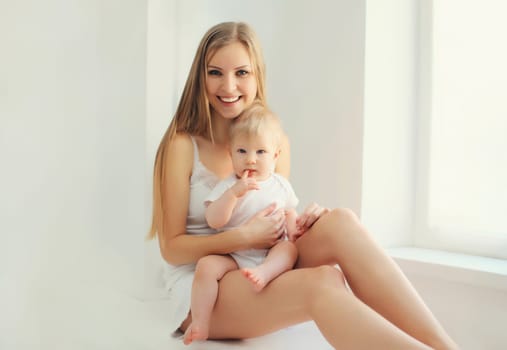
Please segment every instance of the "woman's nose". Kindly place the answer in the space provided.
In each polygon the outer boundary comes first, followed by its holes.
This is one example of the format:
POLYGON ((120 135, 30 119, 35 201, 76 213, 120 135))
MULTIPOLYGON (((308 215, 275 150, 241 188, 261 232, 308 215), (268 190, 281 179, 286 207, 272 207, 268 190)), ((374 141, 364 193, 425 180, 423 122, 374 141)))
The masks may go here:
POLYGON ((236 91, 237 82, 235 76, 226 76, 224 79, 223 84, 223 88, 225 92, 231 93, 236 91))

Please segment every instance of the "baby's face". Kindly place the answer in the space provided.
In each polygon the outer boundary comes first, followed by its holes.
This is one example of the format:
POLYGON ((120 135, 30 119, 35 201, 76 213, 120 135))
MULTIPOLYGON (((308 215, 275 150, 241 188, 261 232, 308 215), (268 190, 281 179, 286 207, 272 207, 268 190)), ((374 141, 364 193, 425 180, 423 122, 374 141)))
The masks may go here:
POLYGON ((266 135, 249 135, 242 134, 234 136, 231 142, 231 154, 234 170, 237 177, 241 177, 248 170, 248 176, 260 181, 267 179, 274 171, 279 152, 273 141, 273 138, 266 135))

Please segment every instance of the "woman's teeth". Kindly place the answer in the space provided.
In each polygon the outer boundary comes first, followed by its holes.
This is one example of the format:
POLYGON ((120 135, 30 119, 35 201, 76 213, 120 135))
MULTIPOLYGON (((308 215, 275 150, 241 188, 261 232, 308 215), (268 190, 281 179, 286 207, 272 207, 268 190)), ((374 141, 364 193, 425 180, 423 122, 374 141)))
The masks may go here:
POLYGON ((235 101, 239 100, 239 96, 235 96, 237 97, 220 97, 220 101, 221 100, 224 102, 230 103, 233 102, 237 102, 235 101))

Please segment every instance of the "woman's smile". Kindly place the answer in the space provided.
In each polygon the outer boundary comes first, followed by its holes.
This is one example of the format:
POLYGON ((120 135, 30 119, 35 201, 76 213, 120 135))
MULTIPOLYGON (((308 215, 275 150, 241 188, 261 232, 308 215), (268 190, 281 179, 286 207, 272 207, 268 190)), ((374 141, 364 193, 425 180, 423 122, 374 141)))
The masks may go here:
POLYGON ((218 97, 222 102, 227 103, 232 103, 230 104, 237 102, 242 97, 240 96, 228 97, 218 96, 218 97))
POLYGON ((206 89, 211 108, 219 115, 227 119, 231 119, 237 117, 254 100, 257 93, 257 83, 250 59, 249 52, 242 43, 235 42, 218 49, 207 64, 206 89))

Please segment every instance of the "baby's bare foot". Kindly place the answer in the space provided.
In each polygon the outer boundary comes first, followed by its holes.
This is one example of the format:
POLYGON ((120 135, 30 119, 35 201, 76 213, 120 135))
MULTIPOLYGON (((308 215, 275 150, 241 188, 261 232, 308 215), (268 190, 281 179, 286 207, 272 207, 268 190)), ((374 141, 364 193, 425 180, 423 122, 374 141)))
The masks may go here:
POLYGON ((265 276, 262 271, 258 268, 244 268, 242 269, 241 270, 242 274, 253 284, 254 289, 256 292, 260 292, 266 285, 267 284, 267 280, 265 276))
POLYGON ((208 330, 201 327, 192 323, 186 329, 183 339, 184 344, 187 345, 191 344, 193 341, 198 340, 206 340, 208 337, 208 330))

